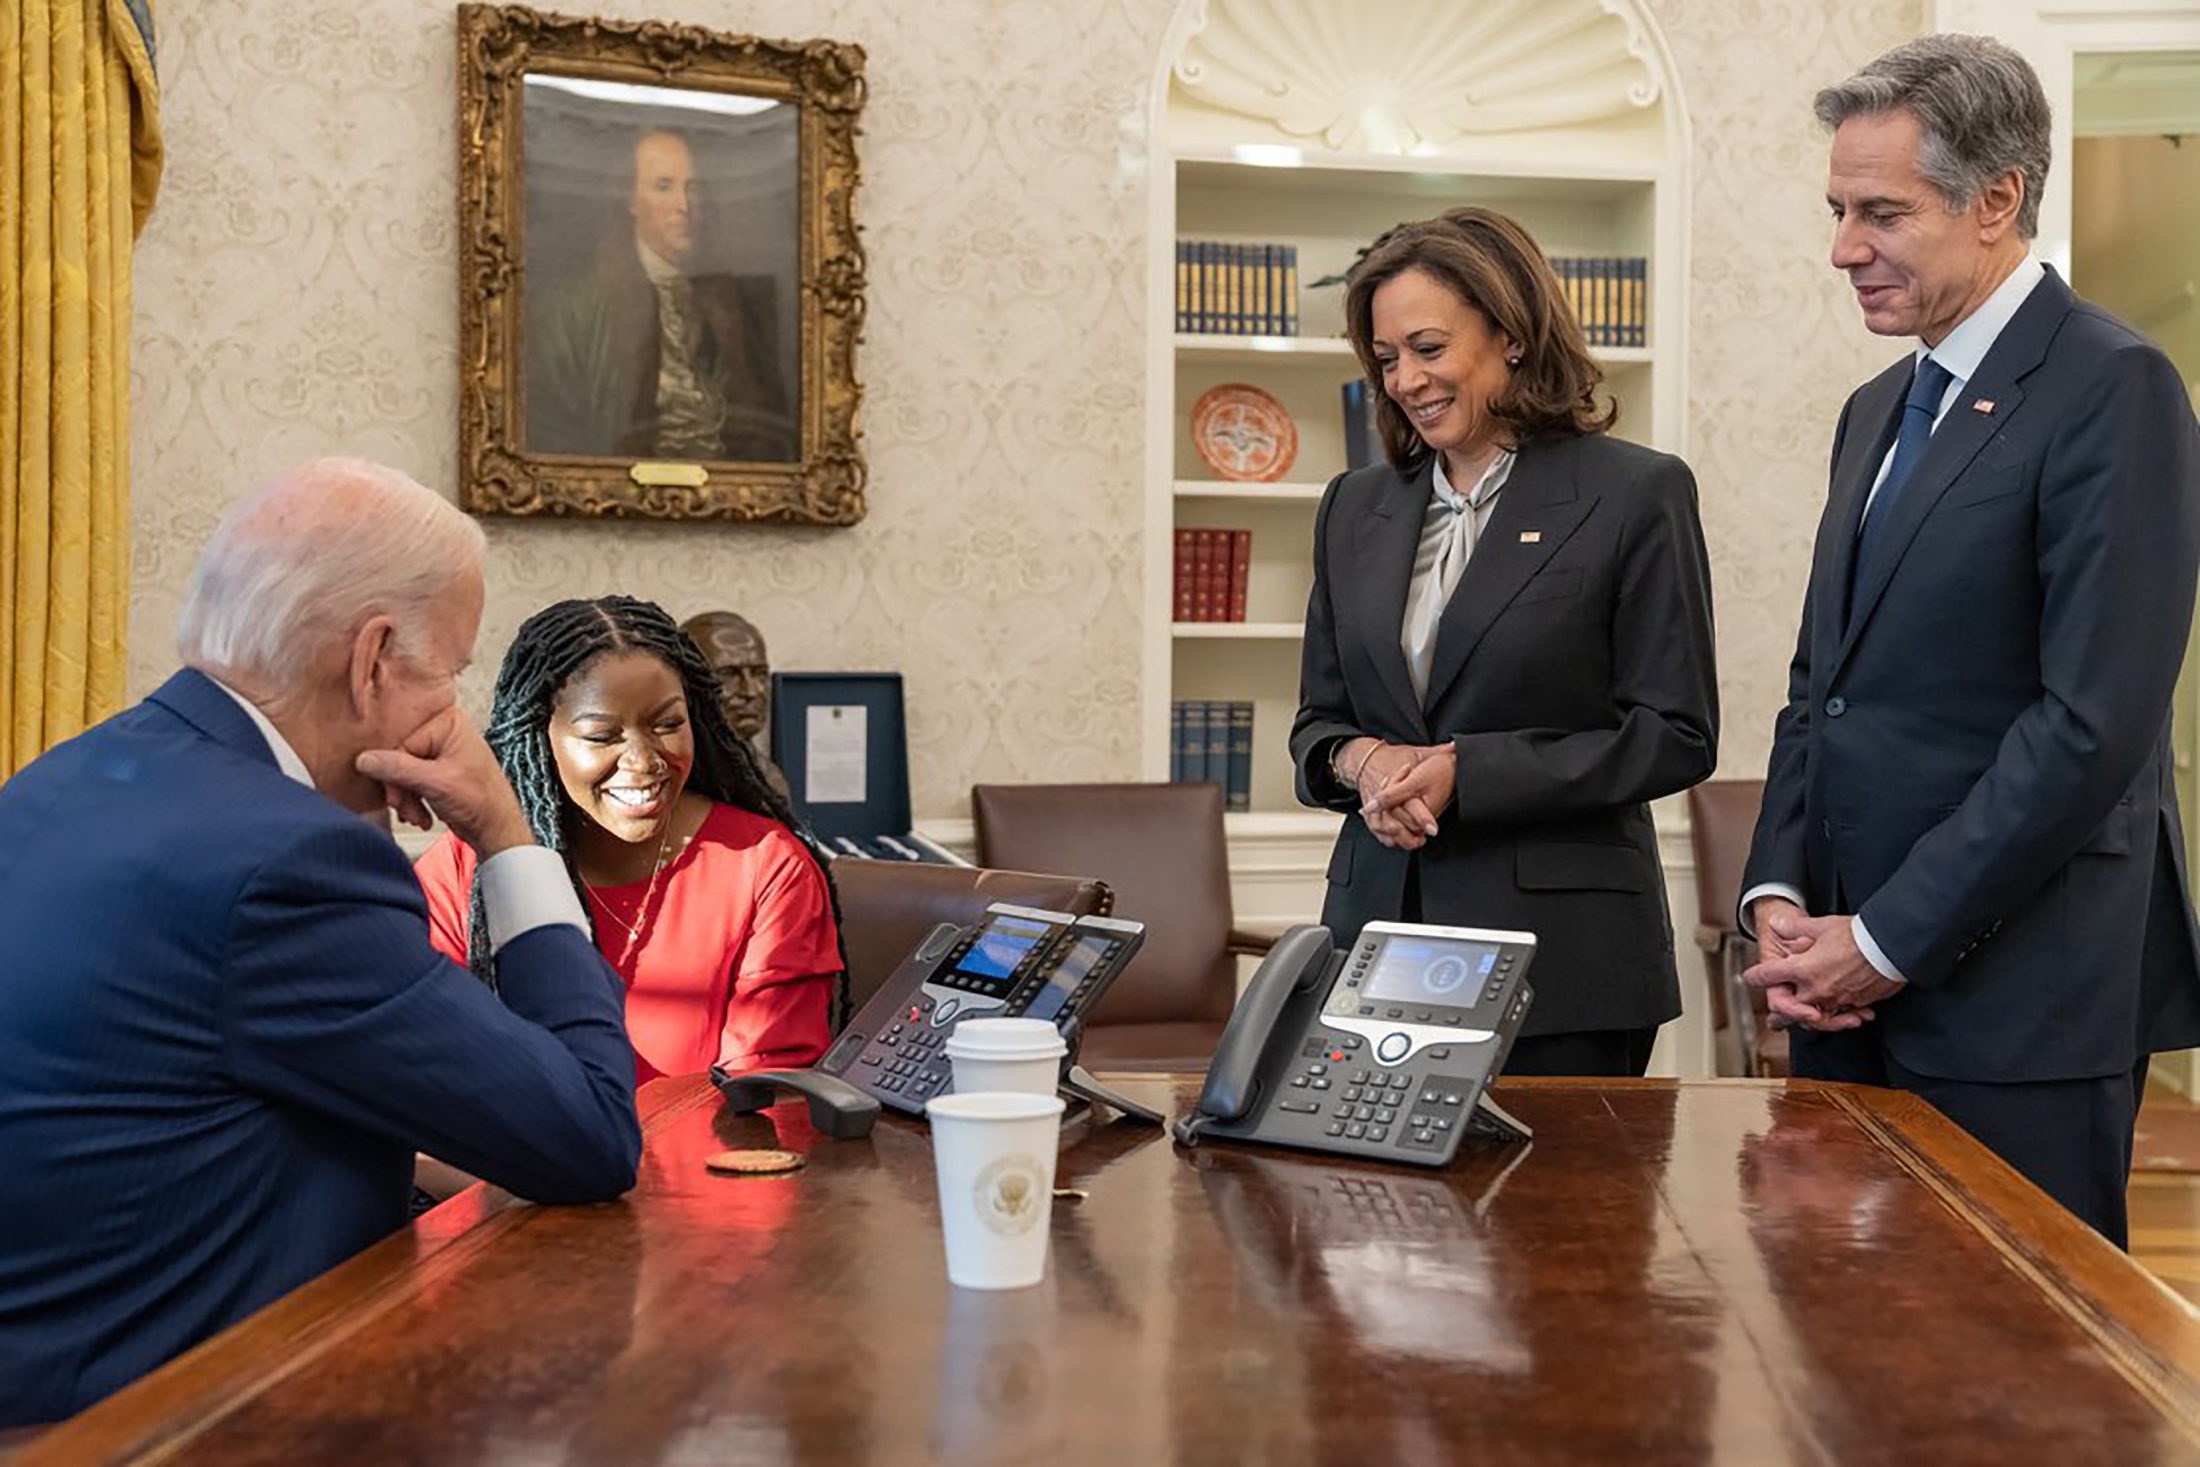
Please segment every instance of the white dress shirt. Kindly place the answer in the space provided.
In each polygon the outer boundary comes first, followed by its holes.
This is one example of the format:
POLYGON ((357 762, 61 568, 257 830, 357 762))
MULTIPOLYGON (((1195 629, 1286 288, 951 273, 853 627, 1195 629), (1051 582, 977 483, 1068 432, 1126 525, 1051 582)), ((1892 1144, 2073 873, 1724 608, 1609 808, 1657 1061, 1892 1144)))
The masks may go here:
MULTIPOLYGON (((1961 395, 1995 341, 2044 277, 2044 266, 2028 253, 1983 303, 1953 329, 1936 347, 1917 346, 1913 371, 1929 356, 1952 375, 1934 417, 1935 429, 1961 395)), ((1872 937, 1860 916, 1851 917, 1853 937, 1860 952, 1883 977, 1900 984, 1909 981, 1872 937)), ((1808 910, 1801 892, 1785 883, 1764 883, 1747 890, 1740 901, 1739 923, 1744 933, 1756 938, 1750 915, 1751 903, 1763 896, 1781 896, 1808 910)), ((1891 444, 1880 464, 1865 506, 1866 517, 1892 464, 1896 446, 1891 444)))
MULTIPOLYGON (((491 951, 500 950, 505 943, 538 927, 562 921, 587 934, 586 920, 561 855, 535 843, 509 848, 479 865, 491 951)), ((311 774, 296 751, 261 710, 222 681, 209 675, 209 680, 235 701, 262 735, 284 775, 310 788, 315 787, 311 774)))

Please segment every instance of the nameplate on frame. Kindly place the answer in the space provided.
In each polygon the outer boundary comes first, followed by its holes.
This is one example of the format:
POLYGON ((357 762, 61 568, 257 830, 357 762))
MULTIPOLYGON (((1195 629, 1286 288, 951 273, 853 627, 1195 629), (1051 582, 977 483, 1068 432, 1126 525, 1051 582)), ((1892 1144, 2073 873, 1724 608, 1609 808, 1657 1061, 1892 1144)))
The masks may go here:
POLYGON ((636 483, 645 486, 664 486, 694 489, 703 487, 708 480, 708 472, 702 465, 694 463, 651 461, 637 461, 629 470, 630 476, 636 483))

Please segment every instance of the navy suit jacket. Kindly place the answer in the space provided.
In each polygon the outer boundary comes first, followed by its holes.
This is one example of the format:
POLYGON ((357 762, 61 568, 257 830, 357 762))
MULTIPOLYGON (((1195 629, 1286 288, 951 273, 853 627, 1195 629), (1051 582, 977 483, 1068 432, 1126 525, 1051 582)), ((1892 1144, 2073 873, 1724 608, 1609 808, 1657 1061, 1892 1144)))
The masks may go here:
POLYGON ((2110 315, 2077 298, 2051 269, 2005 327, 1936 429, 1894 507, 1870 575, 1850 588, 1856 533, 1867 494, 1896 431, 1913 365, 1905 357, 1851 396, 1840 421, 1786 705, 1779 719, 1745 888, 1781 881, 1802 890, 1813 913, 1856 913, 1911 986, 1878 1006, 1874 1028, 1890 1055, 1920 1074, 1969 1081, 2040 1081, 2117 1074, 2150 1050, 2200 1042, 2200 972, 2169 751, 2171 696, 2185 651, 2200 553, 2200 431, 2178 374, 2161 352, 2110 315))
POLYGON ((415 1148, 539 1201, 610 1199, 633 1184, 640 1146, 619 981, 580 930, 557 924, 520 935, 503 949, 501 1000, 430 947, 423 899, 406 861, 386 835, 282 772, 245 712, 202 674, 185 670, 143 703, 43 755, 0 790, 0 1425, 58 1418, 110 1392, 405 1224, 415 1148))
POLYGON ((1439 625, 1426 699, 1415 699, 1399 637, 1432 478, 1431 460, 1407 475, 1381 464, 1338 477, 1319 509, 1298 714, 1290 737, 1300 799, 1346 812, 1329 868, 1323 919, 1340 945, 1351 943, 1368 920, 1398 920, 1412 879, 1425 922, 1531 930, 1539 937, 1527 1034, 1653 1027, 1681 1011, 1661 867, 1647 801, 1703 780, 1716 764, 1717 702, 1709 573, 1691 473, 1680 459, 1600 434, 1535 440, 1523 446, 1439 625), (1362 734, 1418 746, 1449 739, 1456 751, 1456 797, 1436 836, 1414 854, 1380 845, 1325 767, 1334 740, 1362 734))

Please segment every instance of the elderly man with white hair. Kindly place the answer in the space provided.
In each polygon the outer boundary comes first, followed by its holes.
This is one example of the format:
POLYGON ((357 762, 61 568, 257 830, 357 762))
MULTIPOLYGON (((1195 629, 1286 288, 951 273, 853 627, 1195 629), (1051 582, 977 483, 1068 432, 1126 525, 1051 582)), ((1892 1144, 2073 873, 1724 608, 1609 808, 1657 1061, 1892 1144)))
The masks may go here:
POLYGON ((640 1145, 619 982, 595 949, 559 857, 540 848, 497 764, 454 699, 483 611, 482 532, 453 506, 400 473, 361 461, 320 460, 276 477, 230 510, 203 551, 178 628, 182 670, 143 702, 38 758, 0 793, 0 1142, 0 1425, 55 1419, 105 1395, 403 1224, 417 1149, 541 1202, 608 1200, 633 1185, 640 1145), (387 806, 422 824, 432 810, 479 854, 502 988, 494 995, 431 947, 420 889, 399 849, 359 815, 387 806))

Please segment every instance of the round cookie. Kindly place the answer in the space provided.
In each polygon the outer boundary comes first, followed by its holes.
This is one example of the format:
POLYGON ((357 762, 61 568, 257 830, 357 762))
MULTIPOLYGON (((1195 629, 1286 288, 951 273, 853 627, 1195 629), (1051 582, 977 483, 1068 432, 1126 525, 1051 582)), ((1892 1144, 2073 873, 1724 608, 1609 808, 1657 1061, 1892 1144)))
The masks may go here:
POLYGON ((767 1149, 737 1149, 714 1153, 705 1158, 705 1166, 711 1172, 724 1174, 755 1175, 782 1173, 801 1168, 805 1163, 803 1156, 788 1151, 767 1149))

